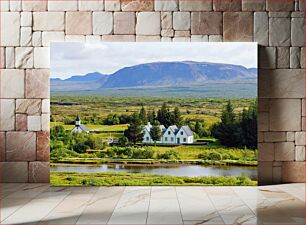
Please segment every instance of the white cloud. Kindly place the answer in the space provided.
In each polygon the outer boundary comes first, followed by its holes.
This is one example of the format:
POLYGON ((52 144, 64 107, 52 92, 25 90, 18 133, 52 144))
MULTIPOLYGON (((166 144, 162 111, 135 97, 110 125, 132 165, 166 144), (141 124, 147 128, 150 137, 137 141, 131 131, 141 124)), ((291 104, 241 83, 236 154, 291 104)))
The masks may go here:
POLYGON ((51 77, 63 78, 67 78, 73 75, 81 75, 97 71, 106 74, 111 74, 124 67, 145 63, 161 61, 193 61, 223 63, 242 65, 248 68, 253 67, 257 67, 257 44, 255 43, 193 43, 110 43, 103 42, 94 44, 84 43, 51 43, 51 77))

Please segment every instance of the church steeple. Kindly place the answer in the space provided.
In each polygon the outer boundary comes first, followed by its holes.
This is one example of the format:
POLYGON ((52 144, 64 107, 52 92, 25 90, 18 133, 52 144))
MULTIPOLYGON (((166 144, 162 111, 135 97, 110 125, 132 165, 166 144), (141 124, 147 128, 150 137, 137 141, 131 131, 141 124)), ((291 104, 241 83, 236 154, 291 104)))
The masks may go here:
POLYGON ((79 115, 77 115, 75 122, 76 127, 77 126, 80 126, 81 125, 81 121, 79 115))

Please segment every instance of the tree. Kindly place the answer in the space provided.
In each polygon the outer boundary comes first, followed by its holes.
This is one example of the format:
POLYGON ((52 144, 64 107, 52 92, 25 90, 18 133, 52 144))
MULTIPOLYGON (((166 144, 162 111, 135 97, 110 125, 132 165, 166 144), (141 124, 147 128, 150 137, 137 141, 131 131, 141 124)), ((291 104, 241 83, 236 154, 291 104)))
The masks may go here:
POLYGON ((213 136, 215 136, 221 143, 221 144, 225 145, 229 147, 235 147, 237 142, 236 141, 235 134, 236 136, 237 125, 235 119, 235 115, 233 107, 230 101, 229 101, 226 106, 222 113, 221 118, 221 122, 214 127, 212 131, 213 131, 213 136))
POLYGON ((119 138, 118 143, 119 141, 119 146, 124 147, 127 145, 128 141, 127 137, 123 136, 119 138))
POLYGON ((182 124, 182 120, 180 111, 178 107, 175 107, 175 108, 172 114, 172 124, 177 125, 179 128, 182 124))
POLYGON ((195 128, 194 127, 194 132, 198 134, 199 137, 202 137, 204 133, 204 129, 202 125, 203 124, 198 121, 196 121, 195 128))
POLYGON ((158 122, 155 122, 150 130, 150 135, 155 144, 156 144, 156 141, 160 140, 161 136, 161 130, 158 122))
POLYGON ((157 118, 156 113, 154 109, 152 110, 154 111, 148 112, 147 118, 148 116, 148 120, 152 125, 154 122, 155 120, 156 122, 157 118))
POLYGON ((127 130, 125 130, 124 135, 124 136, 128 138, 129 141, 134 143, 135 145, 137 142, 141 142, 143 139, 143 125, 141 120, 140 119, 138 114, 134 113, 131 117, 131 120, 127 130))
POLYGON ((239 138, 240 142, 239 141, 240 147, 246 147, 252 149, 256 149, 257 147, 257 110, 256 103, 254 103, 250 105, 248 109, 244 109, 241 115, 241 116, 236 134, 237 138, 239 138))
POLYGON ((147 124, 148 123, 148 119, 146 111, 143 105, 142 108, 141 108, 139 113, 139 117, 143 124, 147 124))
POLYGON ((168 107, 167 107, 166 103, 163 103, 162 107, 161 108, 158 112, 157 118, 160 123, 161 124, 165 126, 166 127, 168 127, 172 125, 172 118, 171 118, 172 116, 170 112, 168 107))

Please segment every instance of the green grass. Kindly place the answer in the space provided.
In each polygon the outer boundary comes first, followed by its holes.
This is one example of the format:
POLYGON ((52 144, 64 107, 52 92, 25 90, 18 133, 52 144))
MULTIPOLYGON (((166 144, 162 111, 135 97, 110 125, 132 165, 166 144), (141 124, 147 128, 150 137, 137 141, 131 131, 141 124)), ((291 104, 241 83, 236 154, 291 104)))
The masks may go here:
POLYGON ((242 160, 248 158, 253 158, 255 162, 256 160, 256 151, 245 149, 230 148, 226 148, 212 144, 213 145, 200 145, 198 146, 184 145, 172 147, 162 146, 163 147, 155 146, 151 147, 157 152, 161 153, 165 153, 166 151, 173 150, 179 153, 180 157, 180 159, 185 160, 191 160, 198 159, 199 154, 208 154, 212 151, 222 154, 226 153, 235 155, 236 159, 238 160, 242 160))
POLYGON ((256 186, 257 182, 250 179, 244 176, 234 177, 213 176, 199 177, 183 177, 162 175, 142 174, 120 173, 105 172, 103 173, 86 173, 64 172, 51 172, 51 182, 50 182, 52 186, 213 186, 256 186))

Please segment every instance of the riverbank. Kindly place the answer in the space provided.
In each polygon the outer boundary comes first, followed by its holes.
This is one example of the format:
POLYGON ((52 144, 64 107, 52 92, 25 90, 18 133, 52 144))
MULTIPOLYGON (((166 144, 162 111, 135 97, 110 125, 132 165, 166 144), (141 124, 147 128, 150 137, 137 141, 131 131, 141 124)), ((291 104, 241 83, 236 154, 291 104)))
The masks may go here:
POLYGON ((51 186, 256 186, 258 183, 245 176, 239 176, 235 177, 229 176, 214 176, 192 177, 185 177, 162 175, 143 174, 121 173, 106 172, 100 173, 89 173, 67 172, 51 172, 50 176, 50 180, 51 186))
POLYGON ((119 164, 132 165, 148 165, 161 166, 165 164, 185 164, 200 165, 207 166, 211 165, 234 166, 258 166, 258 161, 234 160, 179 160, 167 160, 145 159, 111 159, 89 158, 65 158, 67 159, 63 159, 54 161, 51 160, 51 166, 54 166, 62 164, 84 164, 89 165, 110 164, 115 163, 119 164))

